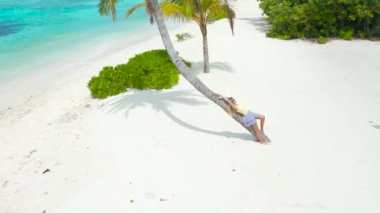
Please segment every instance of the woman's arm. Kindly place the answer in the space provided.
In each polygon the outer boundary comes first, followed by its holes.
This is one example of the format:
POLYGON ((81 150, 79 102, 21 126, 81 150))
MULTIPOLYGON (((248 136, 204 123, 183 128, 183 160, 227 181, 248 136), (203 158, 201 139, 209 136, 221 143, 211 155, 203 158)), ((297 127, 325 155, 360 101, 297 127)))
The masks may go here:
POLYGON ((224 100, 231 108, 235 113, 237 110, 237 105, 231 102, 228 98, 221 95, 219 95, 219 98, 224 100))

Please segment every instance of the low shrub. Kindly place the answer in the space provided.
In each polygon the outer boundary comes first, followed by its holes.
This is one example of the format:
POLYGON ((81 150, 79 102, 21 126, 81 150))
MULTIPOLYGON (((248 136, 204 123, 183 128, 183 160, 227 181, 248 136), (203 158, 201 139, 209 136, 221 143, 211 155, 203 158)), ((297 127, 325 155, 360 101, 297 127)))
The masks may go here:
POLYGON ((193 37, 191 34, 187 33, 180 33, 182 34, 177 34, 175 35, 177 39, 177 41, 183 41, 193 37))
POLYGON ((126 67, 128 71, 128 86, 133 88, 142 89, 167 89, 178 83, 178 72, 175 66, 171 61, 169 56, 165 50, 152 50, 137 55, 129 60, 126 67))
MULTIPOLYGON (((120 94, 128 89, 126 88, 145 89, 156 89, 158 90, 171 88, 173 86, 178 83, 178 71, 165 50, 152 50, 137 55, 130 59, 127 64, 121 64, 115 67, 108 66, 103 68, 99 75, 100 76, 92 77, 88 84, 92 97, 103 99, 109 96, 120 94)), ((191 66, 191 62, 184 61, 187 66, 191 66)))
POLYGON ((339 37, 343 39, 349 40, 353 38, 367 38, 371 39, 380 37, 380 0, 260 0, 260 7, 267 16, 267 20, 271 25, 267 35, 271 37, 275 37, 283 39, 300 38, 339 37))
POLYGON ((121 69, 117 69, 109 66, 103 68, 100 72, 99 76, 95 77, 92 77, 90 81, 88 82, 88 86, 91 92, 92 97, 97 98, 103 99, 109 96, 115 95, 123 92, 127 90, 126 79, 126 72, 122 71, 121 69))
POLYGON ((317 43, 322 44, 323 44, 327 43, 328 39, 325 37, 321 36, 317 39, 317 43))
POLYGON ((339 36, 341 38, 345 40, 352 40, 352 39, 354 35, 354 30, 352 29, 348 29, 350 30, 344 30, 340 31, 339 36))

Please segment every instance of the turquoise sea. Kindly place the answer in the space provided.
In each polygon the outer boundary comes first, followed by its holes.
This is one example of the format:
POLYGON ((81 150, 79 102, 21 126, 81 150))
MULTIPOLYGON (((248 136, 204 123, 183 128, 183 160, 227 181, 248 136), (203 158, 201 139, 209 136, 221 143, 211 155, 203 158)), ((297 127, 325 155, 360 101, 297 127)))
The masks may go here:
MULTIPOLYGON (((126 0, 121 3, 118 8, 118 21, 112 22, 111 16, 99 16, 97 9, 98 0, 24 0, 20 1, 12 0, 0 0, 0 82, 9 79, 13 78, 21 74, 33 72, 34 65, 40 65, 46 63, 52 63, 63 58, 68 54, 81 52, 84 58, 90 58, 97 53, 83 51, 82 46, 96 46, 116 38, 133 39, 142 38, 150 33, 154 33, 155 26, 151 26, 144 10, 139 11, 126 20, 124 15, 126 10, 132 5, 142 2, 142 0, 126 0)), ((66 63, 73 63, 78 61, 70 61, 66 63)), ((81 60, 78 56, 76 60, 81 60)))

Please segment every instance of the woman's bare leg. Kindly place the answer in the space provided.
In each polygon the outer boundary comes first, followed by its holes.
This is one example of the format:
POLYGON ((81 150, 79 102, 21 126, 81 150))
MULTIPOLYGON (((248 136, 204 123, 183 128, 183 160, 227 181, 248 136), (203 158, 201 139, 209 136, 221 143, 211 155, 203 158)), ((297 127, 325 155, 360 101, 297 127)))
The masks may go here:
POLYGON ((252 125, 252 127, 257 139, 258 139, 261 144, 264 144, 265 142, 263 138, 262 132, 260 131, 257 125, 257 123, 256 123, 252 125))
POLYGON ((265 120, 265 116, 261 114, 256 114, 256 118, 260 120, 260 128, 261 132, 264 132, 264 126, 265 120))

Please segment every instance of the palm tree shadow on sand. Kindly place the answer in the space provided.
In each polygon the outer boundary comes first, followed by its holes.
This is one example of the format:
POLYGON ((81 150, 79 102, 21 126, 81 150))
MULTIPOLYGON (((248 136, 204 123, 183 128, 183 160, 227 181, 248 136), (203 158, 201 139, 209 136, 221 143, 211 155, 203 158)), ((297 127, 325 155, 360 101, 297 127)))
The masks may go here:
POLYGON ((265 19, 264 17, 259 17, 257 18, 237 18, 237 20, 242 20, 247 22, 256 28, 256 30, 260 31, 261 33, 265 33, 265 34, 269 31, 270 25, 265 19))
MULTIPOLYGON (((221 62, 212 62, 208 65, 210 66, 210 71, 212 72, 215 70, 217 70, 229 72, 234 72, 233 68, 227 63, 221 62)), ((204 62, 202 61, 198 61, 200 62, 192 62, 191 61, 192 65, 190 69, 194 74, 199 74, 204 72, 203 70, 203 66, 204 62)))
POLYGON ((176 123, 186 128, 199 132, 229 138, 234 138, 253 141, 252 135, 246 133, 242 133, 226 131, 219 131, 204 129, 191 124, 181 119, 171 112, 169 108, 171 104, 175 103, 178 104, 183 104, 193 106, 195 107, 199 105, 206 104, 205 100, 200 102, 199 97, 204 97, 200 95, 194 94, 195 91, 187 90, 181 91, 140 91, 128 92, 121 96, 112 99, 108 102, 104 104, 101 108, 109 108, 108 113, 114 113, 125 109, 125 116, 127 117, 135 108, 150 105, 156 110, 162 112, 169 118, 176 123))

